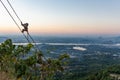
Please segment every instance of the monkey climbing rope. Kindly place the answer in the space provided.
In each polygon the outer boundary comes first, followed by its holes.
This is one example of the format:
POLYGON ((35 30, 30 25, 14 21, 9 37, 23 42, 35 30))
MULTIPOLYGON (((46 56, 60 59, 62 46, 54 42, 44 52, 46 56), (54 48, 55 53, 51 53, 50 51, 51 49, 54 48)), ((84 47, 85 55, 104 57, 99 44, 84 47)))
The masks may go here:
MULTIPOLYGON (((2 0, 0 0, 2 4, 12 19, 21 32, 22 32, 22 30, 14 18, 11 14, 10 12, 5 5, 2 0)), ((30 43, 31 43, 29 39, 28 40, 28 36, 27 38, 28 35, 30 39, 31 39, 35 46, 38 51, 39 51, 41 50, 37 47, 36 43, 32 37, 29 33, 28 31, 27 36, 25 34, 23 33, 22 33, 24 37, 25 37, 29 44, 30 43)), ((15 10, 12 6, 10 2, 8 1, 10 0, 7 0, 8 3, 17 17, 20 22, 22 22, 22 21, 18 15, 17 14, 15 10)))
MULTIPOLYGON (((9 1, 10 0, 7 0, 8 3, 17 17, 20 22, 22 22, 22 21, 16 12, 15 9, 14 9, 9 1)), ((29 31, 28 34, 29 36, 32 40, 34 44, 35 42, 33 38, 30 36, 29 31)), ((35 45, 36 45, 37 44, 35 44, 35 45)))
MULTIPOLYGON (((22 31, 20 27, 11 14, 5 5, 2 1, 3 0, 0 0, 2 4, 12 19, 16 25, 19 29, 21 31, 22 31)), ((30 43, 30 42, 24 33, 23 35, 29 43, 30 43)))
MULTIPOLYGON (((32 37, 29 32, 27 32, 27 36, 24 33, 22 33, 25 38, 28 41, 28 43, 32 43, 30 42, 29 38, 31 39, 35 46, 34 46, 34 49, 38 52, 38 51, 41 52, 35 41, 34 40, 32 37), (29 36, 27 37, 27 36, 29 36), (28 37, 30 37, 28 38, 28 37)), ((12 18, 13 21, 13 20, 17 27, 19 28, 20 32, 22 32, 22 30, 12 15, 11 15, 10 11, 7 8, 4 3, 2 2, 2 0, 0 0, 1 3, 1 2, 5 9, 6 9, 7 12, 7 11, 11 18, 12 18)), ((21 24, 22 21, 20 18, 17 14, 14 8, 12 7, 11 3, 9 2, 9 0, 6 1, 7 1, 11 8, 11 7, 14 13, 16 15, 21 24)), ((44 58, 44 60, 47 60, 45 56, 42 56, 44 58)))

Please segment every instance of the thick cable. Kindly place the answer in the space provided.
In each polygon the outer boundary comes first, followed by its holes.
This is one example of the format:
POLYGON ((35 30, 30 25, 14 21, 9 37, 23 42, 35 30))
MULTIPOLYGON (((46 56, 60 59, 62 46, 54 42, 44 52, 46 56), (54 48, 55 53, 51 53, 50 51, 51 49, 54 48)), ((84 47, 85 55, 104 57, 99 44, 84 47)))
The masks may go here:
MULTIPOLYGON (((20 18, 17 14, 15 10, 11 4, 9 0, 7 0, 8 3, 17 17, 18 18, 20 22, 22 22, 20 18)), ((38 49, 40 51, 35 42, 31 35, 30 35, 28 31, 28 36, 30 37, 32 41, 38 49)))
MULTIPOLYGON (((5 5, 2 1, 3 0, 0 0, 2 4, 12 19, 16 25, 19 29, 21 31, 22 31, 20 27, 15 20, 5 5)), ((30 42, 29 40, 24 33, 23 34, 23 35, 30 44, 30 42)))
POLYGON ((12 9, 15 14, 19 20, 21 23, 22 21, 18 15, 17 14, 15 10, 11 4, 9 0, 7 0, 8 3, 12 9))
MULTIPOLYGON (((3 0, 0 0, 2 4, 12 19, 19 29, 21 31, 22 31, 20 27, 15 20, 5 5, 2 1, 3 0)), ((34 44, 35 44, 36 48, 34 48, 39 50, 40 53, 40 51, 39 47, 37 47, 37 45, 33 38, 32 37, 29 33, 28 31, 28 35, 31 39, 34 44)), ((22 22, 14 9, 8 0, 7 0, 13 11, 17 17, 20 21, 21 22, 22 22)), ((24 33, 22 33, 24 37, 25 37, 29 44, 30 43, 31 43, 27 37, 24 33)), ((43 56, 45 60, 47 59, 43 56)))
MULTIPOLYGON (((0 0, 2 4, 12 19, 16 25, 19 29, 21 31, 22 31, 20 27, 15 20, 5 5, 2 1, 3 0, 0 0)), ((38 49, 40 53, 40 50, 37 46, 33 38, 32 38, 29 33, 28 31, 28 36, 32 39, 33 43, 35 43, 36 49, 34 46, 35 51, 36 50, 38 49)), ((20 21, 21 22, 22 22, 13 8, 9 1, 7 0, 8 2, 15 14, 18 18, 20 21)), ((22 33, 23 35, 29 43, 31 43, 27 37, 24 33, 22 33)), ((43 55, 42 57, 46 60, 47 60, 43 55)), ((37 74, 37 73, 36 72, 36 74, 37 74)))
MULTIPOLYGON (((33 43, 34 43, 36 47, 39 51, 40 52, 41 52, 39 48, 34 40, 30 34, 28 32, 28 35, 31 39, 33 43)), ((46 57, 44 55, 43 58, 47 61, 46 57)))

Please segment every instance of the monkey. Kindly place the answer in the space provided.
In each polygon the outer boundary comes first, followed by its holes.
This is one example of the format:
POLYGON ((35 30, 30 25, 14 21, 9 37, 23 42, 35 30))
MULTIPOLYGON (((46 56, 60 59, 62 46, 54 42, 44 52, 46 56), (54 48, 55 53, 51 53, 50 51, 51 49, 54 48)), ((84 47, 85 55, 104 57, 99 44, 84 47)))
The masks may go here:
POLYGON ((25 28, 23 30, 22 28, 22 32, 23 34, 25 30, 28 34, 28 26, 29 24, 28 23, 24 23, 24 25, 21 21, 21 25, 25 28))

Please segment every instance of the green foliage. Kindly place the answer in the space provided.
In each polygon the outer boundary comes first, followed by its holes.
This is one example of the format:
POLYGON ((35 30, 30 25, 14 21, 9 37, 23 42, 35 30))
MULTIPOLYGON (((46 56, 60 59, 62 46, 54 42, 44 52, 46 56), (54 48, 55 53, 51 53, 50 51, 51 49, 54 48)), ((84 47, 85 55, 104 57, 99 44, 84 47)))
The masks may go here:
POLYGON ((55 59, 50 58, 46 59, 43 55, 41 51, 37 52, 36 51, 32 51, 32 48, 35 47, 31 44, 25 45, 27 46, 20 45, 16 46, 15 44, 14 46, 11 39, 6 40, 4 43, 3 42, 0 46, 0 71, 3 72, 7 72, 5 73, 9 74, 17 80, 19 79, 20 80, 53 80, 54 77, 57 72, 61 72, 64 71, 64 66, 65 66, 67 62, 66 63, 67 58, 68 58, 70 57, 66 54, 61 55, 57 58, 55 59), (33 55, 28 57, 29 52, 32 52, 33 54, 33 55))
POLYGON ((115 65, 111 66, 106 69, 100 71, 95 74, 89 75, 88 78, 87 76, 85 80, 115 80, 109 75, 112 74, 120 74, 120 65, 115 65))

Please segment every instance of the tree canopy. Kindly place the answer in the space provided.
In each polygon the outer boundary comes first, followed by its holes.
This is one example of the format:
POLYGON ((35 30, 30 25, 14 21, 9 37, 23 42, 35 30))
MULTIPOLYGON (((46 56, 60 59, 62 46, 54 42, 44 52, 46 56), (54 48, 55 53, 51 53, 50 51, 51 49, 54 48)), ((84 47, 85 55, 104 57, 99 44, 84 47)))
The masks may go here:
POLYGON ((45 58, 42 52, 41 51, 37 51, 33 49, 34 45, 30 44, 26 45, 13 45, 12 40, 10 39, 6 40, 5 42, 1 43, 0 48, 0 72, 5 72, 3 73, 9 74, 9 76, 17 80, 25 80, 23 79, 28 80, 54 80, 56 73, 59 73, 64 71, 67 60, 67 58, 68 58, 70 57, 66 54, 63 54, 61 55, 57 58, 45 58), (31 51, 32 53, 32 55, 28 55, 30 54, 31 51))

